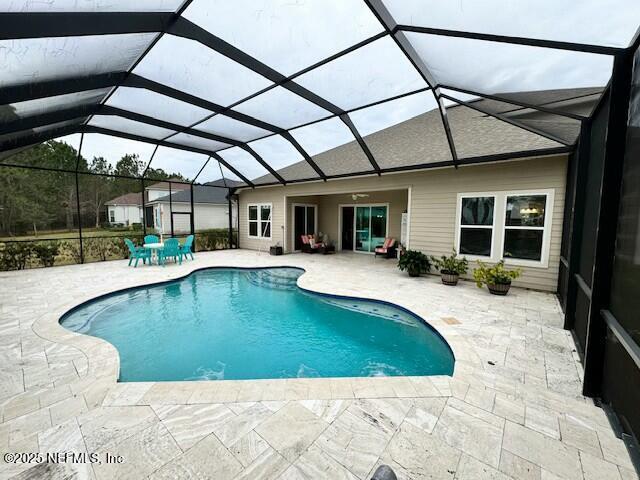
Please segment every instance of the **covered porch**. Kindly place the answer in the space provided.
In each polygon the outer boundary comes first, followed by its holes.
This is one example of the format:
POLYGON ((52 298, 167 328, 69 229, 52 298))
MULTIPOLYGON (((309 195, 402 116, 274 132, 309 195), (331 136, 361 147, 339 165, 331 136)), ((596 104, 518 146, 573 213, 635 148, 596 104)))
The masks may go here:
POLYGON ((398 245, 408 246, 410 187, 379 190, 360 190, 335 194, 299 195, 285 196, 286 216, 284 238, 284 251, 289 253, 302 251, 302 235, 314 235, 315 239, 333 247, 337 253, 373 254, 376 247, 383 244, 386 237, 392 237, 398 245))

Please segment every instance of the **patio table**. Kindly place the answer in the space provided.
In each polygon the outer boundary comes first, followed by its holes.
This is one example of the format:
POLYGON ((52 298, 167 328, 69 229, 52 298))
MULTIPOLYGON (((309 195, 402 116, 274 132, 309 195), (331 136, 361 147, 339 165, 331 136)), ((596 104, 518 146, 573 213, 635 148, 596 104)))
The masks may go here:
POLYGON ((164 243, 160 242, 156 242, 158 243, 147 243, 143 244, 143 248, 151 250, 151 261, 153 264, 154 258, 157 264, 158 257, 157 252, 164 247, 164 243))

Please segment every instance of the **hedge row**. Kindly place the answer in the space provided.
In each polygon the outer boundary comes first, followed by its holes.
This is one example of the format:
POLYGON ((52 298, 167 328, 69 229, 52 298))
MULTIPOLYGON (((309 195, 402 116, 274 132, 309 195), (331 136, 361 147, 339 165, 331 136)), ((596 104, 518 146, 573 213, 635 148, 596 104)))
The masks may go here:
MULTIPOLYGON (((13 270, 20 270, 29 268, 44 267, 80 263, 80 240, 65 240, 38 241, 28 242, 0 242, 0 271, 13 270)), ((85 263, 129 258, 129 252, 124 242, 124 237, 103 237, 93 238, 89 237, 83 239, 83 251, 85 263)), ((209 251, 229 248, 228 229, 213 229, 196 233, 195 237, 196 251, 209 251)), ((143 235, 136 233, 126 236, 139 246, 143 243, 143 235)))

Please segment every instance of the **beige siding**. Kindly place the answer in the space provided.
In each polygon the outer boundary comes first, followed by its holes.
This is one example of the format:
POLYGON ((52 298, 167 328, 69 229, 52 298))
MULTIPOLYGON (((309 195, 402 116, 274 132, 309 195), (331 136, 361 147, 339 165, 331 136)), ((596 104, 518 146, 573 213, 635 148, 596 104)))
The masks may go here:
MULTIPOLYGON (((240 246, 245 248, 266 250, 270 244, 279 243, 288 246, 291 242, 284 239, 285 224, 285 209, 287 219, 291 216, 288 197, 304 195, 311 196, 410 188, 410 248, 421 250, 429 254, 438 255, 450 252, 454 244, 456 203, 458 193, 553 189, 555 194, 553 210, 549 262, 547 268, 525 267, 523 275, 514 285, 546 290, 555 291, 557 283, 564 201, 567 156, 550 157, 462 167, 456 170, 449 168, 406 173, 345 179, 326 182, 319 182, 242 190, 240 194, 240 246), (248 238, 247 203, 273 203, 273 240, 257 240, 248 238)), ((331 205, 341 203, 328 197, 321 198, 321 202, 331 205)), ((337 229, 337 220, 329 218, 329 223, 334 222, 337 229)))

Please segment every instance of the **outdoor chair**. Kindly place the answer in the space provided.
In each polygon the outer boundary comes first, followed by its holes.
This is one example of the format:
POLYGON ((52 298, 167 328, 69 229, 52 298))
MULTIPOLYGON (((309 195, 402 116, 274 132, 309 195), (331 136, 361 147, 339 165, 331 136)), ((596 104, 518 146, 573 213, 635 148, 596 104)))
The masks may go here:
POLYGON ((180 251, 184 258, 187 259, 189 255, 193 261, 194 258, 193 251, 192 251, 194 239, 194 235, 190 235, 186 237, 184 244, 180 245, 180 251))
POLYGON ((163 246, 164 247, 158 250, 158 263, 164 266, 168 258, 173 258, 174 262, 181 264, 183 255, 181 251, 178 239, 174 238, 170 238, 165 241, 163 246))
POLYGON ((158 236, 154 235, 146 235, 144 238, 144 244, 159 243, 160 243, 160 240, 158 236))
POLYGON ((301 235, 302 245, 300 250, 304 253, 318 253, 320 248, 324 245, 322 242, 316 242, 314 235, 301 235))
POLYGON ((375 258, 380 255, 387 259, 391 258, 395 258, 397 254, 396 245, 396 240, 391 237, 387 237, 382 245, 378 245, 374 250, 375 254, 375 258))
POLYGON ((126 238, 124 240, 130 252, 128 266, 131 266, 133 260, 135 259, 134 269, 137 266, 138 262, 141 258, 145 265, 148 259, 151 264, 151 253, 149 250, 142 247, 136 247, 130 239, 126 238))

